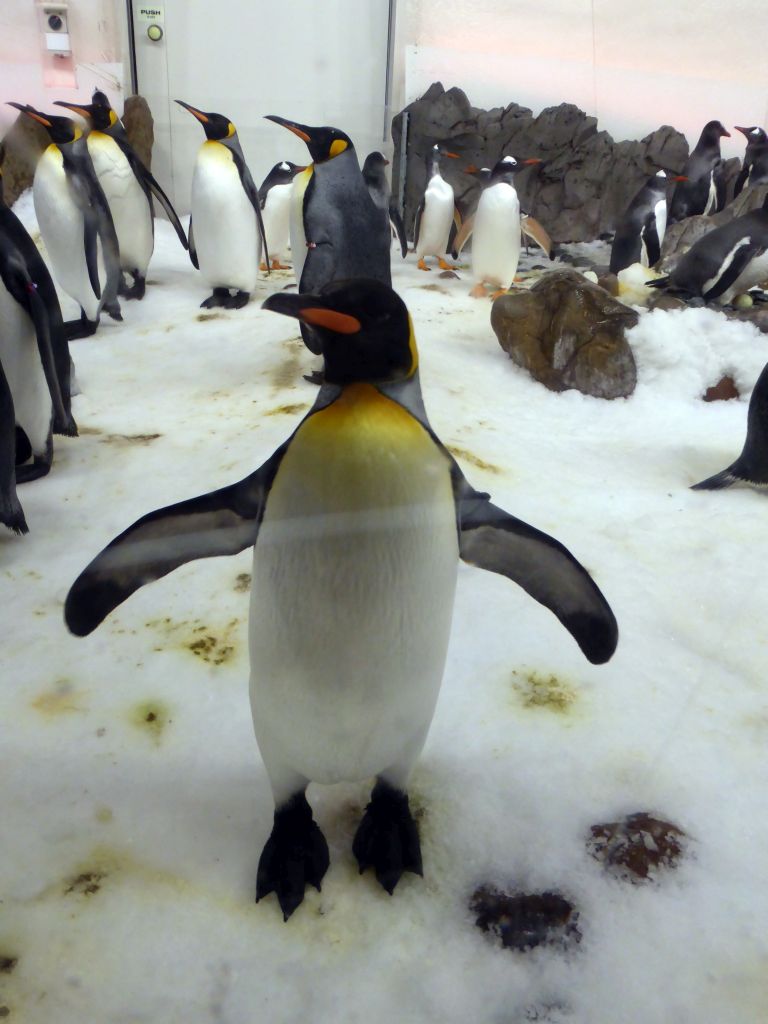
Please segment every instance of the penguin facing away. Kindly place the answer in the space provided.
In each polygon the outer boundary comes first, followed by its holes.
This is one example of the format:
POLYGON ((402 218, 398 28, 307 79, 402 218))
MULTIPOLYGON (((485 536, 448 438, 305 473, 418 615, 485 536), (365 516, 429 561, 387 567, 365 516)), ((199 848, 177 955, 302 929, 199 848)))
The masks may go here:
POLYGON ((741 483, 761 488, 768 488, 768 364, 763 369, 754 387, 749 403, 747 419, 747 436, 741 453, 737 459, 724 470, 692 486, 693 490, 717 490, 741 483))
MULTIPOLYGON (((280 258, 286 256, 290 244, 289 229, 292 183, 297 174, 307 169, 303 166, 299 166, 289 161, 281 161, 273 166, 262 183, 258 191, 259 200, 268 246, 272 259, 271 270, 290 269, 280 262, 280 258)), ((262 261, 259 268, 265 272, 268 268, 266 262, 262 261)))
POLYGON ((193 559, 233 553, 255 545, 250 619, 251 699, 256 735, 275 798, 274 826, 258 863, 257 901, 274 890, 286 920, 302 901, 306 884, 319 887, 329 861, 328 848, 304 794, 308 783, 377 778, 352 848, 362 871, 372 865, 381 884, 391 893, 404 871, 423 873, 418 832, 408 806, 407 784, 432 719, 446 657, 459 559, 510 578, 557 616, 593 664, 609 660, 619 638, 615 617, 589 574, 559 542, 512 517, 471 486, 429 425, 419 391, 416 342, 407 308, 395 292, 378 281, 332 282, 317 294, 274 294, 262 307, 296 318, 317 334, 324 360, 325 382, 311 411, 259 469, 239 483, 146 515, 109 544, 80 575, 66 598, 65 619, 73 633, 85 636, 136 589, 193 559))
MULTIPOLYGON (((655 175, 651 176, 633 198, 618 223, 611 249, 610 272, 614 274, 636 263, 646 267, 652 267, 658 262, 666 229, 667 213, 666 193, 668 180, 665 170, 659 170, 655 175)), ((684 180, 684 176, 677 176, 672 180, 684 180)))
POLYGON ((239 142, 234 124, 222 114, 202 111, 181 100, 175 101, 201 122, 207 139, 199 149, 193 173, 190 222, 188 240, 191 261, 214 290, 201 304, 201 308, 223 307, 230 309, 242 308, 247 304, 257 281, 261 255, 269 264, 269 256, 258 194, 239 142))
POLYGON ((124 126, 105 95, 97 90, 90 106, 55 100, 55 105, 64 107, 82 116, 90 127, 86 142, 95 171, 110 207, 119 243, 121 275, 120 294, 129 299, 142 299, 145 293, 147 268, 154 248, 154 221, 153 194, 165 210, 184 249, 188 248, 186 235, 172 204, 153 176, 130 145, 124 126), (134 283, 129 287, 125 280, 125 273, 130 274, 134 283))
POLYGON ((67 327, 69 339, 94 334, 103 308, 114 320, 122 320, 118 297, 120 278, 119 243, 107 201, 94 170, 82 130, 69 118, 43 114, 29 105, 11 104, 47 128, 52 142, 38 160, 33 183, 33 200, 39 226, 58 283, 81 307, 81 320, 67 327), (100 278, 100 255, 103 262, 105 278, 103 289, 100 278))
POLYGON ((668 276, 647 282, 648 286, 681 293, 690 297, 702 297, 708 302, 717 300, 721 304, 728 304, 735 296, 768 279, 768 193, 761 207, 716 228, 699 239, 681 257, 668 276))
POLYGON ((373 151, 366 156, 362 169, 362 173, 370 194, 375 204, 382 212, 390 226, 391 234, 398 239, 403 259, 407 254, 407 241, 404 225, 397 204, 392 195, 385 169, 389 162, 380 151, 373 151))
POLYGON ((712 120, 706 124, 696 145, 686 162, 681 179, 674 188, 668 212, 668 223, 672 224, 692 215, 717 213, 724 208, 726 196, 724 168, 720 147, 720 139, 731 135, 720 122, 712 120))
POLYGON ((768 180, 768 135, 762 127, 756 126, 734 126, 736 130, 742 133, 747 140, 747 144, 741 168, 734 185, 734 198, 739 195, 746 185, 760 183, 764 180, 768 180), (757 160, 758 168, 753 167, 757 160), (757 173, 753 174, 754 169, 757 173))
POLYGON ((416 212, 414 226, 414 245, 418 260, 417 266, 422 272, 431 269, 426 265, 425 257, 430 255, 437 257, 439 266, 443 270, 453 269, 444 257, 448 250, 452 229, 459 231, 461 227, 461 218, 456 207, 453 187, 440 174, 440 163, 442 156, 456 160, 459 156, 438 143, 427 153, 426 162, 427 167, 425 192, 416 212))

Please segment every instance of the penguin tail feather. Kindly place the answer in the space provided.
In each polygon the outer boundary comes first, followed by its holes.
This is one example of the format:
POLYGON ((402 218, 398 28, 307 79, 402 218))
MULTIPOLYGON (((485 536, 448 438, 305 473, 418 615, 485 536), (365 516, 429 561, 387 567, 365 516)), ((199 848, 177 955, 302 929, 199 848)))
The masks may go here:
POLYGON ((0 503, 0 523, 2 523, 17 535, 22 535, 28 533, 29 529, 21 505, 15 497, 11 497, 10 501, 0 503))
POLYGON ((732 473, 732 466, 690 487, 694 490, 720 490, 731 486, 739 481, 739 478, 732 473))

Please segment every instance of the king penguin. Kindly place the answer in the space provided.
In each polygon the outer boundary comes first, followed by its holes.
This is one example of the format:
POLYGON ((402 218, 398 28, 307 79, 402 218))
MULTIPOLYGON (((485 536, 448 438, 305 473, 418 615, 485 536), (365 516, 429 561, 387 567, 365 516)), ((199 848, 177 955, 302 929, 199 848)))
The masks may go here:
POLYGON ((720 147, 720 138, 731 136, 720 121, 713 120, 706 124, 694 149, 687 160, 681 177, 674 189, 668 212, 668 222, 672 224, 691 216, 701 214, 708 215, 719 211, 725 206, 726 190, 723 162, 720 147))
POLYGON ((403 259, 407 254, 407 242, 404 225, 396 202, 391 193, 391 189, 386 175, 385 168, 390 163, 380 151, 373 151, 366 156, 362 169, 362 173, 373 202, 382 213, 390 227, 391 235, 398 239, 403 259))
POLYGON ((187 239, 177 214, 165 193, 130 145, 123 123, 111 107, 105 94, 97 90, 89 106, 60 101, 54 102, 80 115, 91 126, 86 141, 90 157, 111 211, 119 243, 121 275, 120 294, 129 299, 142 299, 145 293, 147 268, 154 249, 154 223, 153 194, 165 210, 184 249, 188 248, 187 239), (125 279, 125 273, 130 274, 133 283, 129 286, 125 279))
POLYGON ((426 159, 426 182, 424 194, 416 212, 414 226, 414 244, 420 270, 427 271, 431 269, 426 265, 425 257, 430 255, 437 257, 440 268, 444 270, 452 269, 444 258, 448 250, 452 230, 458 231, 461 226, 461 218, 456 207, 453 187, 441 176, 440 165, 442 157, 455 159, 459 156, 438 143, 429 150, 426 159))
POLYGON ((734 185, 734 197, 738 196, 746 186, 765 183, 768 179, 768 135, 763 128, 756 126, 743 127, 735 126, 736 130, 742 133, 747 140, 747 144, 741 169, 734 185))
POLYGON ((754 387, 749 403, 747 419, 747 436, 741 453, 737 459, 724 470, 692 486, 693 490, 718 490, 742 483, 763 489, 768 488, 768 364, 763 369, 754 387))
POLYGON ((473 488, 430 426, 421 400, 415 332, 405 304, 391 288, 374 280, 334 282, 313 294, 276 293, 262 307, 297 319, 315 333, 324 361, 324 383, 311 410, 262 466, 241 482, 144 516, 106 547, 76 580, 66 600, 65 618, 72 633, 86 635, 135 590, 193 559, 235 553, 254 544, 250 621, 251 699, 255 732, 275 798, 274 826, 259 860, 256 900, 274 891, 286 920, 302 901, 306 884, 319 887, 329 862, 328 847, 304 794, 308 783, 377 778, 352 846, 361 871, 370 866, 390 894, 404 871, 423 873, 418 830, 409 808, 407 782, 426 738, 438 696, 450 632, 459 560, 509 577, 556 615, 593 664, 610 659, 619 635, 611 608, 588 573, 559 542, 508 514, 473 488))
MULTIPOLYGON (((306 167, 297 165, 289 161, 281 161, 273 166, 259 188, 258 193, 267 242, 272 259, 271 270, 288 269, 279 259, 286 256, 290 244, 289 229, 292 183, 297 174, 306 170, 306 167)), ((266 262, 261 262, 261 270, 268 270, 266 262)))
POLYGON ((94 170, 82 130, 69 118, 43 114, 29 105, 11 104, 47 128, 52 141, 38 161, 33 182, 33 200, 41 235, 52 264, 55 278, 61 287, 77 302, 81 309, 80 321, 68 326, 68 338, 84 337, 95 333, 102 308, 115 320, 122 320, 118 298, 120 279, 119 243, 107 201, 94 170), (103 262, 105 281, 103 288, 100 279, 100 262, 103 262))
POLYGON ((669 275, 647 282, 647 286, 680 293, 689 297, 701 297, 708 302, 717 300, 722 305, 730 303, 735 296, 768 279, 768 193, 761 208, 752 211, 714 229, 696 241, 681 257, 669 275))
POLYGON ((646 267, 653 267, 659 260, 667 223, 667 209, 666 194, 668 179, 664 170, 659 170, 655 175, 651 176, 633 198, 618 223, 612 245, 610 261, 610 272, 614 274, 636 263, 646 267))
POLYGON ((175 100, 202 124, 207 139, 198 152, 192 180, 191 215, 188 240, 191 261, 214 290, 201 304, 202 308, 222 307, 232 309, 242 308, 247 304, 257 281, 261 255, 269 264, 269 255, 257 190, 245 160, 234 125, 227 117, 216 113, 204 112, 180 100, 175 100))

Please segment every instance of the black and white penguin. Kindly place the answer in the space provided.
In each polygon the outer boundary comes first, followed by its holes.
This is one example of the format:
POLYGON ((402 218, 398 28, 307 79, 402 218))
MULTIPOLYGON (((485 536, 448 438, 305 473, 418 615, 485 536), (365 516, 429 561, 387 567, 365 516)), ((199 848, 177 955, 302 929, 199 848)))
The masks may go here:
POLYGON ((324 358, 325 382, 312 409, 283 444, 249 478, 223 489, 148 514, 111 542, 80 575, 67 596, 64 616, 73 633, 85 636, 136 589, 195 558, 235 553, 254 544, 250 624, 251 694, 255 731, 275 798, 274 826, 258 863, 257 901, 274 890, 286 919, 301 903, 307 883, 319 887, 329 862, 328 847, 304 794, 309 781, 327 784, 376 776, 377 781, 352 847, 362 871, 372 865, 381 884, 391 893, 404 871, 423 872, 418 832, 408 805, 407 782, 430 727, 446 658, 459 560, 510 577, 558 617, 592 663, 609 660, 619 639, 615 617, 590 575, 558 541, 514 518, 473 488, 429 425, 420 397, 416 341, 407 308, 395 292, 378 281, 335 282, 315 294, 276 293, 262 307, 296 318, 315 333, 324 358))
POLYGON ((390 225, 391 234, 398 239, 403 259, 407 254, 407 241, 403 221, 390 187, 385 170, 389 162, 380 151, 373 151, 367 155, 362 168, 362 173, 372 199, 390 225))
POLYGON ((50 259, 57 282, 81 307, 81 321, 67 331, 70 338, 89 336, 96 331, 102 309, 116 320, 122 320, 118 297, 121 273, 118 239, 108 203, 94 170, 82 129, 69 118, 43 114, 29 105, 10 103, 15 107, 44 126, 53 140, 38 160, 33 183, 33 200, 41 235, 50 259), (100 279, 100 262, 103 262, 105 280, 103 286, 100 279))
POLYGON ((694 149, 689 156, 680 179, 674 189, 668 210, 668 223, 672 224, 692 215, 716 213, 724 208, 726 197, 726 184, 720 146, 720 139, 731 135, 719 121, 711 121, 706 124, 694 149))
POLYGON ((257 189, 247 166, 233 123, 223 115, 202 111, 180 100, 175 100, 202 124, 207 138, 198 151, 192 180, 191 215, 188 240, 191 261, 212 288, 212 294, 200 304, 204 308, 221 307, 235 309, 245 307, 256 284, 261 256, 269 264, 269 255, 257 189))
POLYGON ((647 282, 648 286, 680 293, 689 297, 701 297, 706 301, 716 301, 726 305, 737 295, 768 279, 768 194, 762 206, 715 229, 699 239, 684 253, 668 276, 647 282))
POLYGON ((154 249, 154 221, 153 194, 161 203, 184 248, 188 248, 187 238, 175 210, 167 196, 131 146, 122 121, 111 107, 105 94, 97 90, 90 105, 82 105, 61 101, 54 102, 84 117, 90 128, 86 142, 95 171, 108 202, 119 241, 121 276, 120 294, 129 299, 142 299, 145 293, 147 268, 154 249), (125 273, 131 274, 132 282, 130 287, 125 280, 125 273))
POLYGON ((610 272, 614 274, 636 263, 646 267, 652 267, 658 262, 666 229, 667 213, 666 191, 669 180, 664 170, 659 170, 655 175, 651 176, 633 198, 618 223, 612 245, 610 261, 610 272))
POLYGON ((440 162, 443 157, 455 159, 459 156, 439 143, 433 146, 426 156, 426 182, 424 194, 416 212, 414 226, 414 244, 420 270, 426 271, 430 270, 425 261, 425 256, 435 256, 441 269, 445 270, 452 269, 444 258, 449 249, 452 229, 457 233, 461 227, 461 217, 456 207, 453 187, 440 174, 440 162))
POLYGON ((738 196, 746 186, 768 182, 768 133, 762 128, 758 126, 743 127, 739 126, 734 126, 736 130, 742 133, 747 140, 747 144, 741 169, 734 185, 734 197, 738 196))
POLYGON ((717 490, 741 483, 761 488, 768 488, 768 364, 763 369, 754 387, 749 403, 747 421, 747 436, 741 453, 735 462, 722 471, 692 486, 696 490, 717 490))
MULTIPOLYGON (((268 247, 272 260, 271 270, 288 269, 288 267, 280 262, 281 257, 286 257, 290 246, 289 230, 292 183, 297 174, 307 169, 288 161, 281 161, 273 166, 259 188, 258 193, 268 247)), ((266 262, 261 262, 261 270, 268 270, 266 262)))

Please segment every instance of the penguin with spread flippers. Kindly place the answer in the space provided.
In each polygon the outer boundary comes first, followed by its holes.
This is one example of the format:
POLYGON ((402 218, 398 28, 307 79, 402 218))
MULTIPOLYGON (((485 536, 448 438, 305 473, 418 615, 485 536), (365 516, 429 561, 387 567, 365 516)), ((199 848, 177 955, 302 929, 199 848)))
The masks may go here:
POLYGON ((372 199, 390 226, 391 235, 398 239, 403 259, 407 254, 407 241, 403 221, 395 199, 392 195, 385 169, 389 162, 380 151, 373 151, 367 155, 362 168, 362 173, 372 199))
POLYGON ((722 304, 729 304, 735 296, 768 279, 768 193, 762 206, 711 231, 696 241, 681 257, 669 275, 647 282, 648 286, 682 294, 686 297, 702 297, 706 302, 716 301, 722 304))
POLYGON ((763 369, 754 387, 749 403, 747 419, 747 436, 741 453, 735 462, 722 471, 692 486, 693 490, 718 490, 737 484, 746 484, 763 489, 768 488, 768 364, 763 369))
POLYGON ((417 208, 414 225, 414 245, 418 260, 418 268, 426 272, 430 269, 425 263, 426 256, 435 256, 442 270, 452 269, 444 258, 449 249, 451 238, 461 227, 461 217, 456 207, 453 187, 442 177, 440 166, 442 157, 455 159, 459 156, 438 143, 428 151, 426 159, 426 185, 422 200, 417 208))
MULTIPOLYGON (((306 170, 305 166, 300 166, 288 161, 282 161, 274 165, 260 186, 258 193, 267 242, 272 261, 271 269, 277 270, 289 268, 280 262, 281 257, 286 257, 290 242, 290 232, 289 228, 292 184, 297 174, 306 170)), ((265 271, 269 268, 262 260, 261 269, 265 271)))
POLYGON ((723 209, 726 199, 725 167, 720 148, 720 139, 731 135, 718 120, 706 124, 694 149, 688 158, 680 179, 675 186, 669 206, 668 223, 672 224, 694 215, 715 213, 723 209))
POLYGON ((747 140, 747 144, 741 168, 734 185, 734 197, 738 196, 747 185, 761 184, 768 181, 768 135, 764 129, 758 126, 743 127, 735 126, 736 130, 742 133, 747 140))
POLYGON ((14 107, 46 127, 52 141, 38 161, 33 182, 33 201, 42 238, 49 256, 57 283, 81 306, 81 319, 67 325, 68 338, 84 337, 96 332, 102 308, 115 320, 122 320, 118 297, 120 278, 119 243, 106 197, 95 173, 82 130, 69 118, 43 114, 29 105, 10 103, 14 107), (103 285, 100 274, 100 262, 104 270, 103 285))
POLYGON ((188 248, 185 232, 169 199, 129 143, 125 128, 103 92, 96 90, 89 106, 56 100, 56 104, 83 116, 91 128, 86 140, 89 154, 110 208, 119 242, 121 277, 120 294, 129 299, 142 299, 145 293, 147 268, 154 248, 154 219, 153 196, 161 203, 183 247, 188 248), (133 279, 130 286, 124 281, 126 272, 133 279))
POLYGON ((65 602, 66 623, 76 635, 86 635, 135 590, 193 559, 235 553, 254 544, 250 622, 251 697, 255 731, 275 798, 274 826, 259 861, 256 900, 274 891, 286 919, 302 901, 308 883, 318 888, 329 863, 328 847, 304 794, 310 781, 326 784, 377 777, 370 800, 354 839, 353 850, 361 871, 372 866, 380 883, 391 893, 404 871, 423 873, 418 831, 408 804, 407 783, 430 726, 446 659, 459 560, 509 577, 558 617, 592 663, 603 663, 612 656, 618 639, 617 620, 591 576, 558 541, 514 518, 473 488, 428 424, 419 392, 416 341, 407 308, 394 291, 378 281, 362 279, 332 283, 314 294, 276 293, 262 307, 297 319, 315 333, 324 360, 325 380, 312 409, 262 466, 242 482, 147 515, 114 540, 78 577, 65 602))
POLYGON ((204 308, 221 307, 235 309, 246 305, 257 282, 260 258, 269 264, 269 255, 257 189, 247 166, 234 124, 222 114, 202 111, 180 100, 175 101, 191 113, 203 126, 207 138, 198 151, 192 180, 191 215, 188 240, 191 259, 213 290, 212 294, 200 304, 204 308))
MULTIPOLYGON (((618 223, 612 245, 610 261, 610 272, 615 274, 633 264, 638 263, 645 267, 653 267, 659 260, 667 222, 667 206, 666 195, 669 179, 664 170, 659 170, 655 175, 651 176, 633 198, 618 223)), ((674 176, 672 180, 684 180, 683 176, 674 176)))

